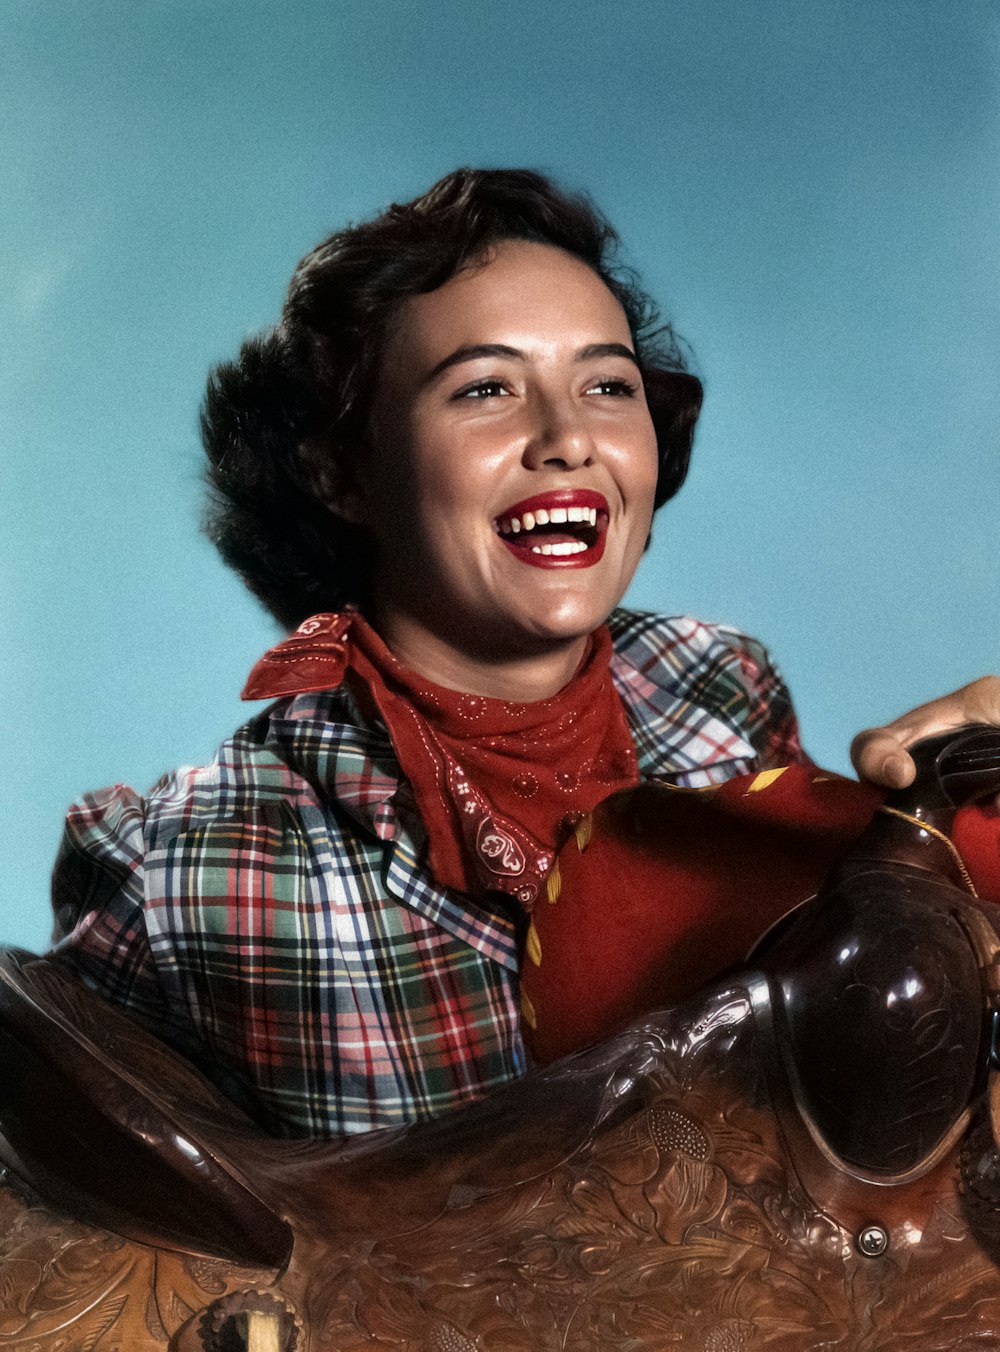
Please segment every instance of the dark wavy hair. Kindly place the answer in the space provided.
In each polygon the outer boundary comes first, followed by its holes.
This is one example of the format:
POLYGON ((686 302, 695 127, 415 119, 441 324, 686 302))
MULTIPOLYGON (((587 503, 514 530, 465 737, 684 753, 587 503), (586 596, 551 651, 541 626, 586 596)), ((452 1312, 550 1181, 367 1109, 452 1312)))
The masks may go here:
POLYGON ((685 477, 703 390, 698 379, 686 371, 680 344, 631 273, 615 264, 617 234, 586 198, 567 194, 531 171, 459 169, 407 205, 394 205, 373 220, 338 231, 306 255, 295 269, 278 326, 245 342, 236 361, 219 364, 210 375, 200 421, 211 496, 204 527, 222 556, 279 622, 291 629, 312 612, 366 604, 372 560, 365 531, 333 514, 320 479, 347 482, 363 468, 367 424, 380 351, 392 321, 406 298, 435 290, 502 240, 526 240, 559 247, 589 265, 623 305, 633 336, 659 446, 658 508, 678 490, 685 477))

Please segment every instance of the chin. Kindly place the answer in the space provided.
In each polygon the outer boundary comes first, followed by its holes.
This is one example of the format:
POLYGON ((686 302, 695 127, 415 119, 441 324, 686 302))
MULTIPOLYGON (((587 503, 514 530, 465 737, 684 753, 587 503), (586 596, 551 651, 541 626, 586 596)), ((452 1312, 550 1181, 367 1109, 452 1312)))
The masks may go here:
POLYGON ((529 620, 525 627, 535 639, 544 639, 554 642, 568 642, 587 636, 605 622, 617 602, 612 601, 606 605, 592 601, 575 600, 571 603, 565 604, 537 613, 529 620))

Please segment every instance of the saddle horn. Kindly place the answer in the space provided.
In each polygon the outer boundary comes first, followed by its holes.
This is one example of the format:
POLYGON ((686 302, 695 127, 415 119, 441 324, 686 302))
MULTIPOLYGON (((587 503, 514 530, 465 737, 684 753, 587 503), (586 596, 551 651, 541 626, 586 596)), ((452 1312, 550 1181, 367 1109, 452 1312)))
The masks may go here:
POLYGON ((948 832, 959 806, 1000 790, 1000 727, 967 726, 922 742, 912 749, 918 776, 908 788, 889 793, 867 829, 831 873, 818 897, 759 960, 768 977, 785 1068, 799 1113, 822 1151, 849 1172, 881 1182, 897 1182, 927 1173, 955 1141, 968 1120, 967 1108, 984 1079, 988 1061, 994 964, 1000 943, 977 900, 971 879, 948 832))

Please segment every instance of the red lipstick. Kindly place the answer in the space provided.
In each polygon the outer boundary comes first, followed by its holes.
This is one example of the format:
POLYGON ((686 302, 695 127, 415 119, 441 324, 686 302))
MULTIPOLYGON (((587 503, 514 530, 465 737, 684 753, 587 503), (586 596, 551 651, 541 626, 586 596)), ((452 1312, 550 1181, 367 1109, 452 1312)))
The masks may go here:
POLYGON ((610 514, 606 498, 596 491, 582 488, 553 490, 521 500, 507 508, 495 519, 494 527, 502 542, 520 561, 542 568, 579 568, 595 565, 603 555, 610 514))
POLYGON ((497 517, 498 522, 516 516, 520 517, 527 512, 535 513, 538 509, 549 510, 574 506, 594 509, 608 516, 608 504, 603 494, 590 489, 561 489, 538 494, 515 503, 497 517))

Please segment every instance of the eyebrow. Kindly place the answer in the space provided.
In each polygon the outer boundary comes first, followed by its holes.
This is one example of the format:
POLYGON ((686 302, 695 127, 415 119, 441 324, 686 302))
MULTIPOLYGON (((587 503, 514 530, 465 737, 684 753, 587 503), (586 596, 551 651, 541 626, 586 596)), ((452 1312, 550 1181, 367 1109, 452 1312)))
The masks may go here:
POLYGON ((577 353, 575 360, 581 362, 603 357, 610 357, 615 356, 624 358, 630 361, 638 367, 639 363, 636 355, 627 345, 615 342, 609 343, 599 343, 586 346, 577 353))
POLYGON ((455 365, 477 359, 489 357, 499 357, 523 359, 525 354, 518 349, 504 344, 471 344, 458 347, 438 363, 427 375, 426 383, 432 382, 444 371, 455 365))
MULTIPOLYGON (((470 344, 460 346, 444 358, 428 373, 425 383, 430 383, 446 370, 455 365, 482 358, 497 357, 525 360, 525 352, 505 344, 470 344)), ((627 359, 638 367, 638 360, 634 352, 624 343, 611 342, 586 345, 575 354, 574 361, 581 362, 606 357, 619 357, 627 359)))

